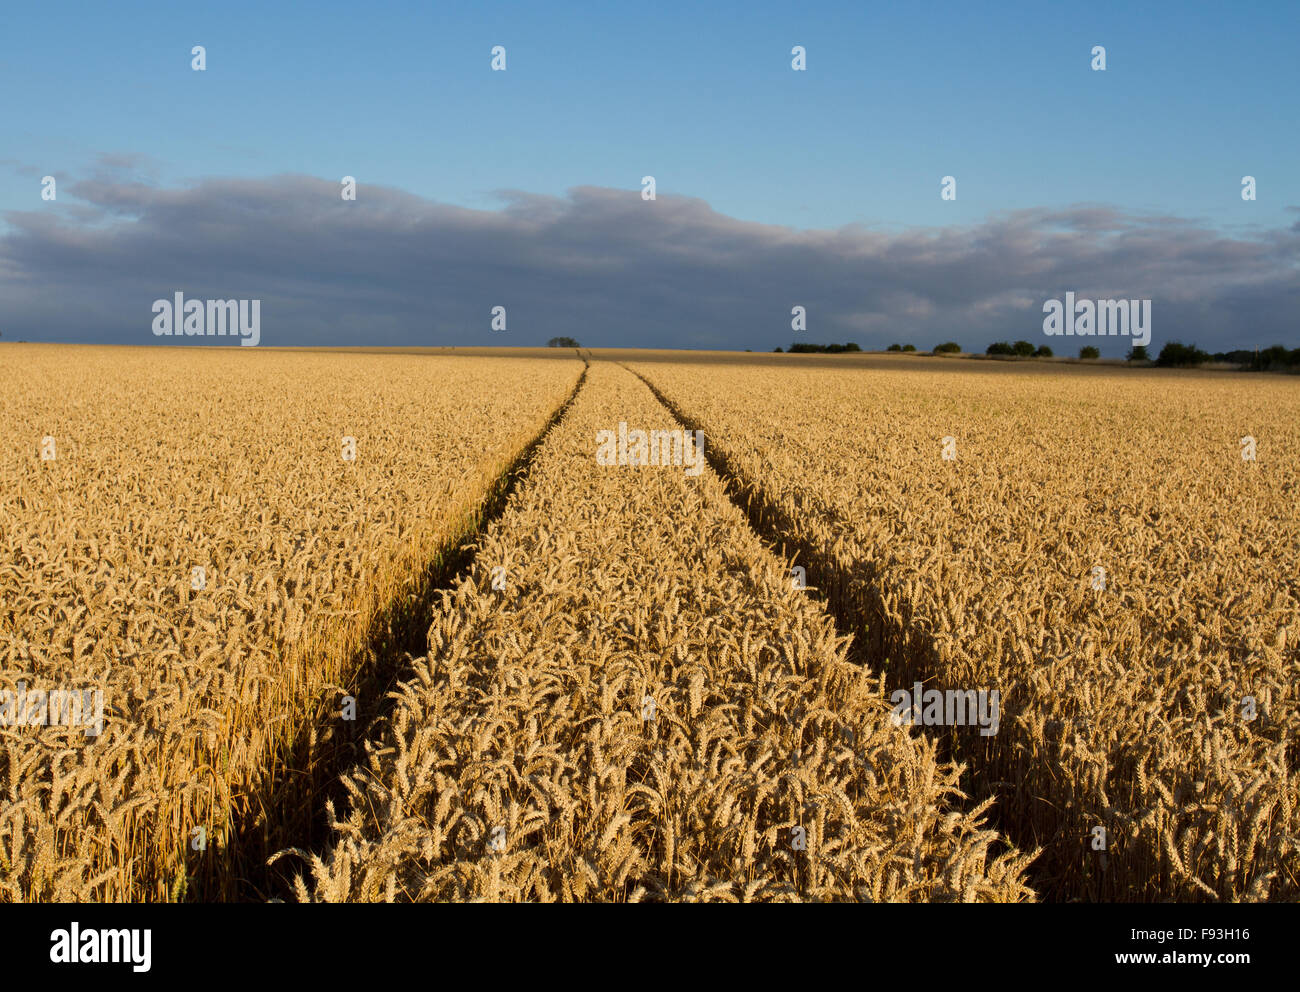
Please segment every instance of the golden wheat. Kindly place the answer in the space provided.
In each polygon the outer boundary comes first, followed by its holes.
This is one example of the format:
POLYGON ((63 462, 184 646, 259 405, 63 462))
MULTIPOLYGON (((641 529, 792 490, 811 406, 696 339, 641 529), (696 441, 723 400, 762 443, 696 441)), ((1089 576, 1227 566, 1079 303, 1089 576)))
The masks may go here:
POLYGON ((1029 896, 1020 876, 1029 855, 1007 850, 981 822, 984 805, 962 811, 956 769, 937 760, 933 743, 891 722, 876 674, 849 663, 828 616, 792 586, 786 566, 763 547, 712 473, 689 477, 681 467, 597 465, 596 433, 622 422, 646 431, 679 427, 633 375, 598 362, 563 421, 548 434, 526 482, 481 542, 473 570, 445 595, 429 632, 429 655, 417 660, 388 721, 375 733, 367 763, 347 775, 350 811, 335 821, 339 842, 322 855, 307 855, 310 876, 297 886, 303 900, 1020 900, 1029 896))
POLYGON ((102 737, 60 727, 0 726, 0 900, 235 898, 257 849, 302 828, 302 844, 278 857, 304 900, 1020 900, 1040 896, 1082 899, 1300 899, 1300 578, 1300 387, 1290 379, 1012 366, 811 369, 648 362, 631 366, 706 435, 729 478, 672 467, 599 465, 597 430, 682 426, 630 371, 599 361, 581 379, 577 360, 7 346, 16 368, 0 399, 0 689, 103 688, 107 713, 102 737), (385 716, 366 731, 364 758, 342 777, 347 810, 326 809, 335 837, 325 848, 304 824, 348 737, 339 698, 367 688, 369 714, 382 707, 364 671, 399 662, 396 609, 419 615, 432 569, 479 520, 506 470, 571 394, 503 515, 479 536, 473 564, 434 605, 426 656, 409 661, 385 716), (889 693, 916 680, 938 689, 998 690, 1003 714, 992 737, 963 726, 900 727, 890 720, 889 693), (802 591, 732 501, 809 570, 816 591, 802 591))
POLYGON ((53 726, 0 726, 0 898, 11 900, 181 899, 191 878, 206 872, 231 891, 230 830, 235 818, 265 818, 258 799, 276 778, 302 773, 279 760, 322 711, 337 710, 369 621, 470 525, 489 487, 569 394, 583 367, 577 362, 212 351, 8 346, 4 352, 11 369, 0 402, 0 689, 95 688, 103 690, 107 722, 100 737, 53 726), (356 458, 344 461, 344 436, 356 438, 356 458), (44 437, 53 437, 53 461, 40 457, 44 437))
POLYGON ((1296 773, 1300 682, 1300 512, 1300 383, 1290 378, 997 367, 961 371, 778 369, 633 364, 686 418, 699 422, 753 504, 791 542, 890 674, 891 688, 920 678, 939 688, 999 690, 1006 713, 1000 733, 988 739, 947 727, 944 744, 973 769, 967 791, 997 799, 997 822, 1014 841, 1046 845, 1038 871, 1043 887, 1056 897, 1106 899, 1296 899, 1300 894, 1300 784, 1296 773), (1248 435, 1258 444, 1255 461, 1242 458, 1248 435), (955 439, 955 460, 941 457, 945 437, 955 439))

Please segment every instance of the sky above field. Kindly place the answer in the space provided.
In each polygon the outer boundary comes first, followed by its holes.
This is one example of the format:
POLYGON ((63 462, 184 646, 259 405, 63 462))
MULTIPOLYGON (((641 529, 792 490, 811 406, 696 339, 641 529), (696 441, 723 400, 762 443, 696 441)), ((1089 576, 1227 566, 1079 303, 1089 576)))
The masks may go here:
POLYGON ((1046 337, 1042 326, 1047 299, 1151 299, 1153 346, 1175 338, 1213 350, 1300 343, 1300 58, 1300 6, 1294 3, 690 4, 223 3, 3 5, 0 27, 0 335, 7 339, 215 344, 207 338, 155 336, 155 299, 261 299, 261 344, 536 345, 563 333, 591 346, 771 348, 794 340, 932 344, 951 339, 974 351, 997 339, 1026 339, 1072 354, 1082 342, 1122 356, 1129 339, 1046 337), (793 307, 806 307, 806 330, 791 329, 793 307), (356 200, 342 199, 342 177, 356 178, 356 200), (493 46, 505 48, 505 71, 493 71, 493 46), (492 330, 494 307, 505 307, 505 330, 492 330), (1255 200, 1242 199, 1244 176, 1255 178, 1255 200), (204 46, 205 69, 193 69, 193 46, 204 46), (793 47, 803 46, 805 70, 792 69, 793 47), (1105 46, 1105 70, 1094 70, 1094 46, 1105 46))

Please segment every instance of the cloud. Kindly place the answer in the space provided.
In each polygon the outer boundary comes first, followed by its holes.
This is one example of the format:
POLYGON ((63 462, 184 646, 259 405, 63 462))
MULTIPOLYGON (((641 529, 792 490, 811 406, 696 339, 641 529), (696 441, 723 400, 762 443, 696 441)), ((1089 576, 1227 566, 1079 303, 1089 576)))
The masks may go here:
MULTIPOLYGON (((8 214, 0 243, 0 333, 11 338, 151 344, 178 340, 153 337, 151 303, 180 291, 190 298, 260 298, 264 345, 371 345, 538 344, 563 333, 591 346, 770 348, 793 340, 856 341, 866 349, 909 340, 922 348, 950 338, 975 351, 995 339, 1041 339, 1042 302, 1073 290, 1080 298, 1152 298, 1155 345, 1176 337, 1212 350, 1297 341, 1293 316, 1300 301, 1300 226, 1235 237, 1182 218, 1131 214, 1098 205, 1006 212, 975 225, 886 233, 859 227, 802 231, 719 215, 702 200, 669 196, 643 202, 639 191, 578 186, 562 197, 501 190, 499 210, 475 210, 433 202, 393 188, 359 185, 356 202, 342 201, 338 182, 294 174, 253 180, 209 178, 184 187, 160 188, 146 159, 103 155, 88 176, 60 184, 59 201, 8 214), (789 329, 794 305, 807 307, 808 332, 797 335, 789 329), (508 331, 489 330, 494 306, 507 307, 508 331)), ((1098 341, 1113 355, 1128 342, 1098 341)))

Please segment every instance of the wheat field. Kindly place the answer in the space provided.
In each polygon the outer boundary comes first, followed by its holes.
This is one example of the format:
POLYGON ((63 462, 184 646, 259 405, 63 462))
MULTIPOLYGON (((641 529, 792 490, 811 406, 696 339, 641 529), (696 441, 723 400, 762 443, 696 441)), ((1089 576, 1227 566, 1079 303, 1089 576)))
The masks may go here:
POLYGON ((900 359, 805 363, 626 352, 460 354, 4 345, 0 426, 0 901, 49 901, 1271 901, 1300 899, 1300 577, 1300 383, 1291 378, 900 359), (102 691, 103 732, 17 721, 3 700, 21 689, 102 691), (894 696, 914 687, 997 694, 1001 721, 899 720, 894 696), (650 433, 669 463, 610 464, 604 446, 622 428, 650 433))
POLYGON ((1297 778, 1300 678, 1300 384, 1294 378, 1004 367, 961 373, 914 370, 811 371, 633 363, 686 419, 700 423, 736 478, 741 497, 797 548, 850 627, 861 634, 892 688, 918 680, 940 688, 1000 690, 1005 715, 998 734, 985 738, 963 727, 931 728, 972 772, 963 785, 978 796, 996 797, 997 825, 1019 846, 1045 848, 1035 868, 1038 889, 1057 898, 1123 900, 1300 898, 1300 782, 1297 778))
POLYGON ((348 776, 352 815, 337 824, 341 841, 311 863, 311 891, 300 882, 299 897, 331 901, 370 900, 1021 900, 1030 895, 1020 876, 1029 855, 1006 850, 982 823, 983 803, 962 811, 956 769, 936 759, 934 744, 891 723, 874 673, 849 663, 828 616, 791 583, 787 567, 763 547, 710 471, 692 477, 676 466, 594 466, 593 437, 621 421, 648 431, 679 426, 641 383, 619 367, 599 362, 570 413, 546 438, 528 483, 481 543, 475 569, 444 595, 428 643, 366 762, 348 776), (496 589, 492 569, 506 570, 496 589))
MULTIPOLYGON (((14 369, 0 396, 0 689, 95 686, 104 693, 105 722, 99 737, 62 727, 0 726, 0 892, 6 900, 163 900, 184 898, 191 882, 205 881, 209 898, 229 894, 239 860, 228 846, 233 821, 256 820, 287 799, 276 788, 288 776, 286 755, 305 728, 328 727, 361 663, 364 630, 380 605, 402 595, 424 566, 473 521, 488 488, 572 391, 583 367, 581 362, 298 355, 7 345, 3 357, 14 369), (355 438, 355 458, 344 461, 344 437, 355 438), (41 458, 44 438, 53 438, 53 460, 41 458), (192 569, 204 568, 200 591, 192 569)), ((311 767, 323 741, 311 738, 294 759, 296 776, 311 767)))

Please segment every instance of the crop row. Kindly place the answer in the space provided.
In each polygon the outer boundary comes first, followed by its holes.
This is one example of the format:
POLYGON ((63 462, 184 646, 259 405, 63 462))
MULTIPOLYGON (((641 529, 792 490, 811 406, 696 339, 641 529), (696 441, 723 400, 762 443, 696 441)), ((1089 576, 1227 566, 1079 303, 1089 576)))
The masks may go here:
POLYGON ((1051 899, 1294 899, 1300 896, 1300 695, 1300 387, 1284 379, 992 368, 968 372, 740 368, 657 363, 633 365, 689 423, 700 427, 760 527, 783 538, 887 678, 887 689, 999 692, 1003 717, 995 735, 942 722, 926 729, 969 768, 965 791, 997 800, 993 823, 1022 848, 1045 848, 1032 873, 1038 892, 1051 899))
POLYGON ((689 446, 679 467, 661 436, 657 464, 624 464, 599 454, 612 437, 680 428, 645 387, 623 368, 597 362, 565 417, 548 433, 522 486, 479 544, 473 569, 443 595, 428 633, 429 648, 400 687, 392 711, 373 733, 367 760, 349 772, 347 810, 330 810, 338 842, 321 854, 285 852, 305 860, 297 894, 302 900, 1021 900, 1029 894, 1020 877, 1028 856, 1006 848, 956 789, 959 770, 939 760, 933 742, 891 720, 877 674, 851 663, 827 613, 793 584, 786 564, 764 547, 711 471, 692 474, 689 446))
POLYGON ((0 900, 144 900, 232 896, 243 869, 237 833, 269 832, 268 821, 297 806, 291 787, 308 781, 327 742, 312 730, 343 705, 368 657, 368 630, 377 615, 412 595, 412 581, 462 533, 473 528, 486 494, 572 390, 583 366, 576 362, 368 356, 10 346, 16 370, 0 394, 0 688, 9 704, 0 732, 0 900), (57 727, 39 692, 100 692, 102 732, 81 724, 57 727))

